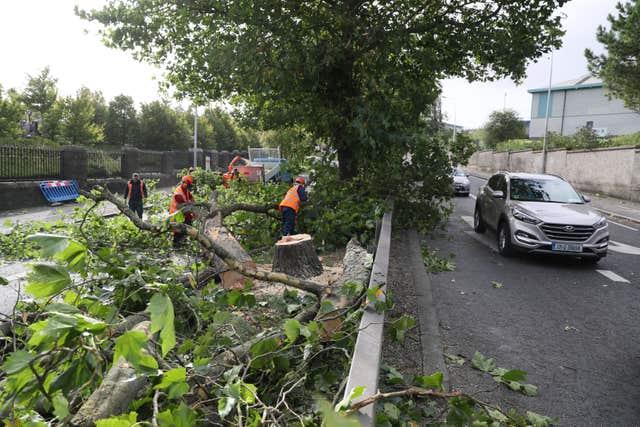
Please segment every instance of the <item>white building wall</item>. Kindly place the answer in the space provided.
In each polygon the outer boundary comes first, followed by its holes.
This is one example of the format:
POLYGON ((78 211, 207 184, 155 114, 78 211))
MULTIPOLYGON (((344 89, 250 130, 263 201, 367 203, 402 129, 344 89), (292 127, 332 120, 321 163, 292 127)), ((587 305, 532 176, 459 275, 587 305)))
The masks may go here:
MULTIPOLYGON (((582 89, 554 92, 552 113, 549 120, 549 131, 566 135, 572 135, 580 128, 586 125, 590 120, 595 128, 606 128, 608 135, 621 135, 640 132, 640 114, 625 108, 622 100, 614 99, 609 100, 606 96, 606 90, 602 88, 588 88, 582 89), (566 103, 564 107, 564 119, 562 121, 563 101, 566 92, 566 103)), ((545 117, 537 117, 540 92, 532 95, 532 118, 529 133, 529 138, 542 138, 544 134, 545 117)))

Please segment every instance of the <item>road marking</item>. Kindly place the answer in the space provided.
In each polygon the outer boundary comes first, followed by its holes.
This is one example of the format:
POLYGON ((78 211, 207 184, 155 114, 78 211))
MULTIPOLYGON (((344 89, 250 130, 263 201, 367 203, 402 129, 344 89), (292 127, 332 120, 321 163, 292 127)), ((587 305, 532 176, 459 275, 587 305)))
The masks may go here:
POLYGON ((461 216, 461 219, 464 221, 473 228, 474 226, 474 221, 473 217, 469 216, 461 216))
POLYGON ((610 241, 609 243, 608 250, 615 252, 626 254, 635 255, 640 255, 640 248, 615 241, 610 241))
POLYGON ((613 221, 609 219, 607 219, 607 222, 611 223, 624 228, 634 231, 640 231, 640 230, 633 227, 629 226, 613 221))
POLYGON ((477 199, 475 195, 471 194, 469 194, 469 198, 470 197, 475 200, 477 199))
POLYGON ((630 283, 628 280, 609 270, 601 270, 597 269, 596 271, 602 275, 606 277, 615 282, 630 283))

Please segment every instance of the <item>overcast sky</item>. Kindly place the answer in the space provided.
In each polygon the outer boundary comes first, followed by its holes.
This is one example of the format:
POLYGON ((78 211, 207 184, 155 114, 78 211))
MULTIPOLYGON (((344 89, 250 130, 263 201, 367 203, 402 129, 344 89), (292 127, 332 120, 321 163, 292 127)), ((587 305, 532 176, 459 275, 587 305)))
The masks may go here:
MULTIPOLYGON (((73 9, 78 0, 0 0, 0 83, 5 90, 11 87, 24 89, 28 74, 36 75, 44 66, 50 66, 52 75, 58 79, 60 95, 72 95, 82 86, 102 91, 107 101, 121 93, 132 96, 137 103, 159 99, 157 81, 162 75, 161 71, 149 65, 136 62, 127 53, 106 48, 100 41, 95 27, 75 16, 73 9)), ((468 83, 460 78, 443 81, 443 108, 450 121, 468 128, 482 127, 492 110, 502 109, 506 94, 506 107, 516 110, 523 119, 529 119, 531 98, 526 89, 546 86, 548 82, 549 58, 542 58, 539 62, 528 67, 528 76, 519 87, 509 80, 487 83, 468 83)), ((587 46, 598 52, 602 50, 594 38, 598 24, 605 24, 607 14, 614 12, 617 0, 571 0, 562 10, 566 15, 564 22, 566 33, 563 47, 554 54, 554 82, 565 81, 588 73, 583 52, 587 46)), ((106 2, 102 0, 82 0, 83 8, 98 7, 106 2)))

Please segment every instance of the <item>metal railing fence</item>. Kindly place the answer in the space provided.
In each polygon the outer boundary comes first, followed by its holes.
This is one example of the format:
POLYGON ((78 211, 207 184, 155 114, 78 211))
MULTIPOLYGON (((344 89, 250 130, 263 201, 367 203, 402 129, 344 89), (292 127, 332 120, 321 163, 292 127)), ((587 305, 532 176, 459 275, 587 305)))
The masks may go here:
POLYGON ((61 168, 61 154, 58 148, 36 147, 0 146, 0 180, 28 180, 60 178, 61 168))

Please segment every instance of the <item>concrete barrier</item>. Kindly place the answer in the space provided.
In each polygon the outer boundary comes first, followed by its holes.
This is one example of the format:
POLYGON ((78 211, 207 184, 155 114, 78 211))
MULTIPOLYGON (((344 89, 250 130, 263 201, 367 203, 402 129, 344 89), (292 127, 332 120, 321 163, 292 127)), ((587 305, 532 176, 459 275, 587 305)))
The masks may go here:
MULTIPOLYGON (((571 150, 559 149, 547 151, 547 173, 559 175, 571 182, 577 189, 640 202, 640 149, 631 146, 594 149, 595 150, 571 150)), ((510 152, 479 151, 473 154, 470 159, 467 168, 473 172, 492 173, 501 170, 516 172, 540 173, 542 166, 542 151, 522 150, 510 152)))

